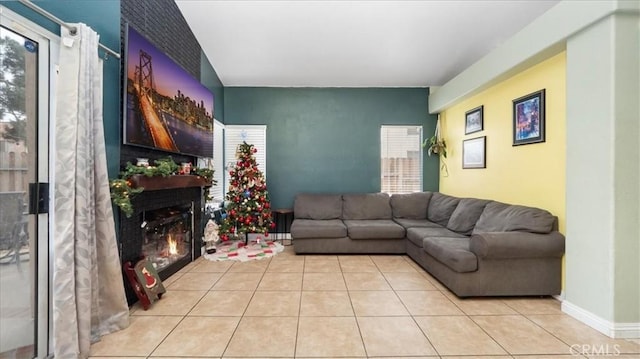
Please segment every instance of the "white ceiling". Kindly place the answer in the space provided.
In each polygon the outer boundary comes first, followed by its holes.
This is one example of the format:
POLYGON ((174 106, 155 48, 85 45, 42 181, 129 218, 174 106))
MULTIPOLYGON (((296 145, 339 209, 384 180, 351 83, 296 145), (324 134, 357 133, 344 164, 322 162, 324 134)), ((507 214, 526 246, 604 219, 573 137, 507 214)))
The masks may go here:
POLYGON ((176 0, 177 4, 215 70, 225 86, 316 87, 425 87, 442 85, 498 46, 557 3, 559 0, 507 1, 462 0, 434 1, 222 1, 176 0))

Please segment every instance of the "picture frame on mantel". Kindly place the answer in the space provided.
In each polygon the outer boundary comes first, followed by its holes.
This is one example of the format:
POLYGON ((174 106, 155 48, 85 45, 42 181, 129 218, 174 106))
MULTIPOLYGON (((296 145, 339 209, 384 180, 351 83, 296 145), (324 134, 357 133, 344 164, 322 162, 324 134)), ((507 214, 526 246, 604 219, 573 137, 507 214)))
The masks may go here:
POLYGON ((465 135, 474 133, 479 132, 483 130, 483 105, 480 106, 466 112, 465 115, 465 135))
POLYGON ((469 139, 463 141, 463 156, 462 154, 463 162, 463 169, 469 169, 486 168, 486 136, 478 137, 477 138, 469 139))
POLYGON ((545 142, 545 89, 543 89, 527 95, 513 100, 513 146, 545 142))

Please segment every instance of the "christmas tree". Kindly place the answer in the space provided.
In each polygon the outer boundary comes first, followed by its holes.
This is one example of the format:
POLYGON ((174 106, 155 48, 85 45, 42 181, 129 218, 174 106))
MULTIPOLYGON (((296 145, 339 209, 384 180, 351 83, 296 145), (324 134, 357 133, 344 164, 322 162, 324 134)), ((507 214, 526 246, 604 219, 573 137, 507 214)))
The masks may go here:
POLYGON ((275 224, 272 219, 268 194, 264 176, 262 172, 258 169, 254 154, 258 151, 254 146, 244 142, 236 149, 236 157, 237 161, 234 167, 230 172, 230 184, 225 203, 226 214, 223 218, 220 228, 220 238, 225 242, 235 235, 245 234, 245 238, 251 233, 260 233, 267 237, 270 229, 275 228, 275 224))

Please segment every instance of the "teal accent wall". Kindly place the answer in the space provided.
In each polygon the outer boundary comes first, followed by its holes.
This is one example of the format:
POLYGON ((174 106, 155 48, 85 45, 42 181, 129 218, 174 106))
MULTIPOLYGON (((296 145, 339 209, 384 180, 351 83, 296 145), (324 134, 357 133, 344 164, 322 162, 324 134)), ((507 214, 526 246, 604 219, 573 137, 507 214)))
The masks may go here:
POLYGON ((224 87, 217 74, 204 52, 201 52, 201 63, 200 82, 214 93, 214 116, 219 122, 224 122, 224 87))
MULTIPOLYGON (((66 22, 81 22, 87 24, 100 35, 100 42, 116 52, 120 52, 120 0, 100 1, 68 0, 63 1, 47 0, 35 2, 40 7, 66 22)), ((103 112, 106 147, 109 175, 112 178, 117 176, 119 172, 119 164, 121 137, 120 124, 121 102, 120 87, 120 60, 110 56, 104 63, 104 87, 103 112)), ((55 34, 60 34, 59 26, 18 2, 8 1, 1 4, 25 17, 55 34)))
MULTIPOLYGON (((423 125, 424 137, 430 136, 435 129, 436 117, 428 114, 428 88, 258 88, 226 87, 224 93, 225 124, 242 125, 267 124, 267 184, 273 208, 291 208, 295 194, 303 192, 323 193, 380 192, 380 125, 423 125)), ((426 156, 426 150, 424 156, 423 190, 438 190, 438 159, 426 156)))

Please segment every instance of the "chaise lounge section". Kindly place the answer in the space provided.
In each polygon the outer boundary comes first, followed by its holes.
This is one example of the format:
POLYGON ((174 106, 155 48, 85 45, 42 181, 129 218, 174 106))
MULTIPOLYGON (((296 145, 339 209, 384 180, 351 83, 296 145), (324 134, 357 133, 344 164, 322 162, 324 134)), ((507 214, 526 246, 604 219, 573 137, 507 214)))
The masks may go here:
POLYGON ((296 197, 294 205, 294 219, 291 229, 295 253, 349 253, 394 254, 405 253, 458 296, 515 296, 559 294, 561 289, 561 261, 564 254, 564 236, 557 231, 557 218, 545 210, 481 199, 455 197, 436 192, 389 195, 382 193, 331 195, 301 194, 296 197))

